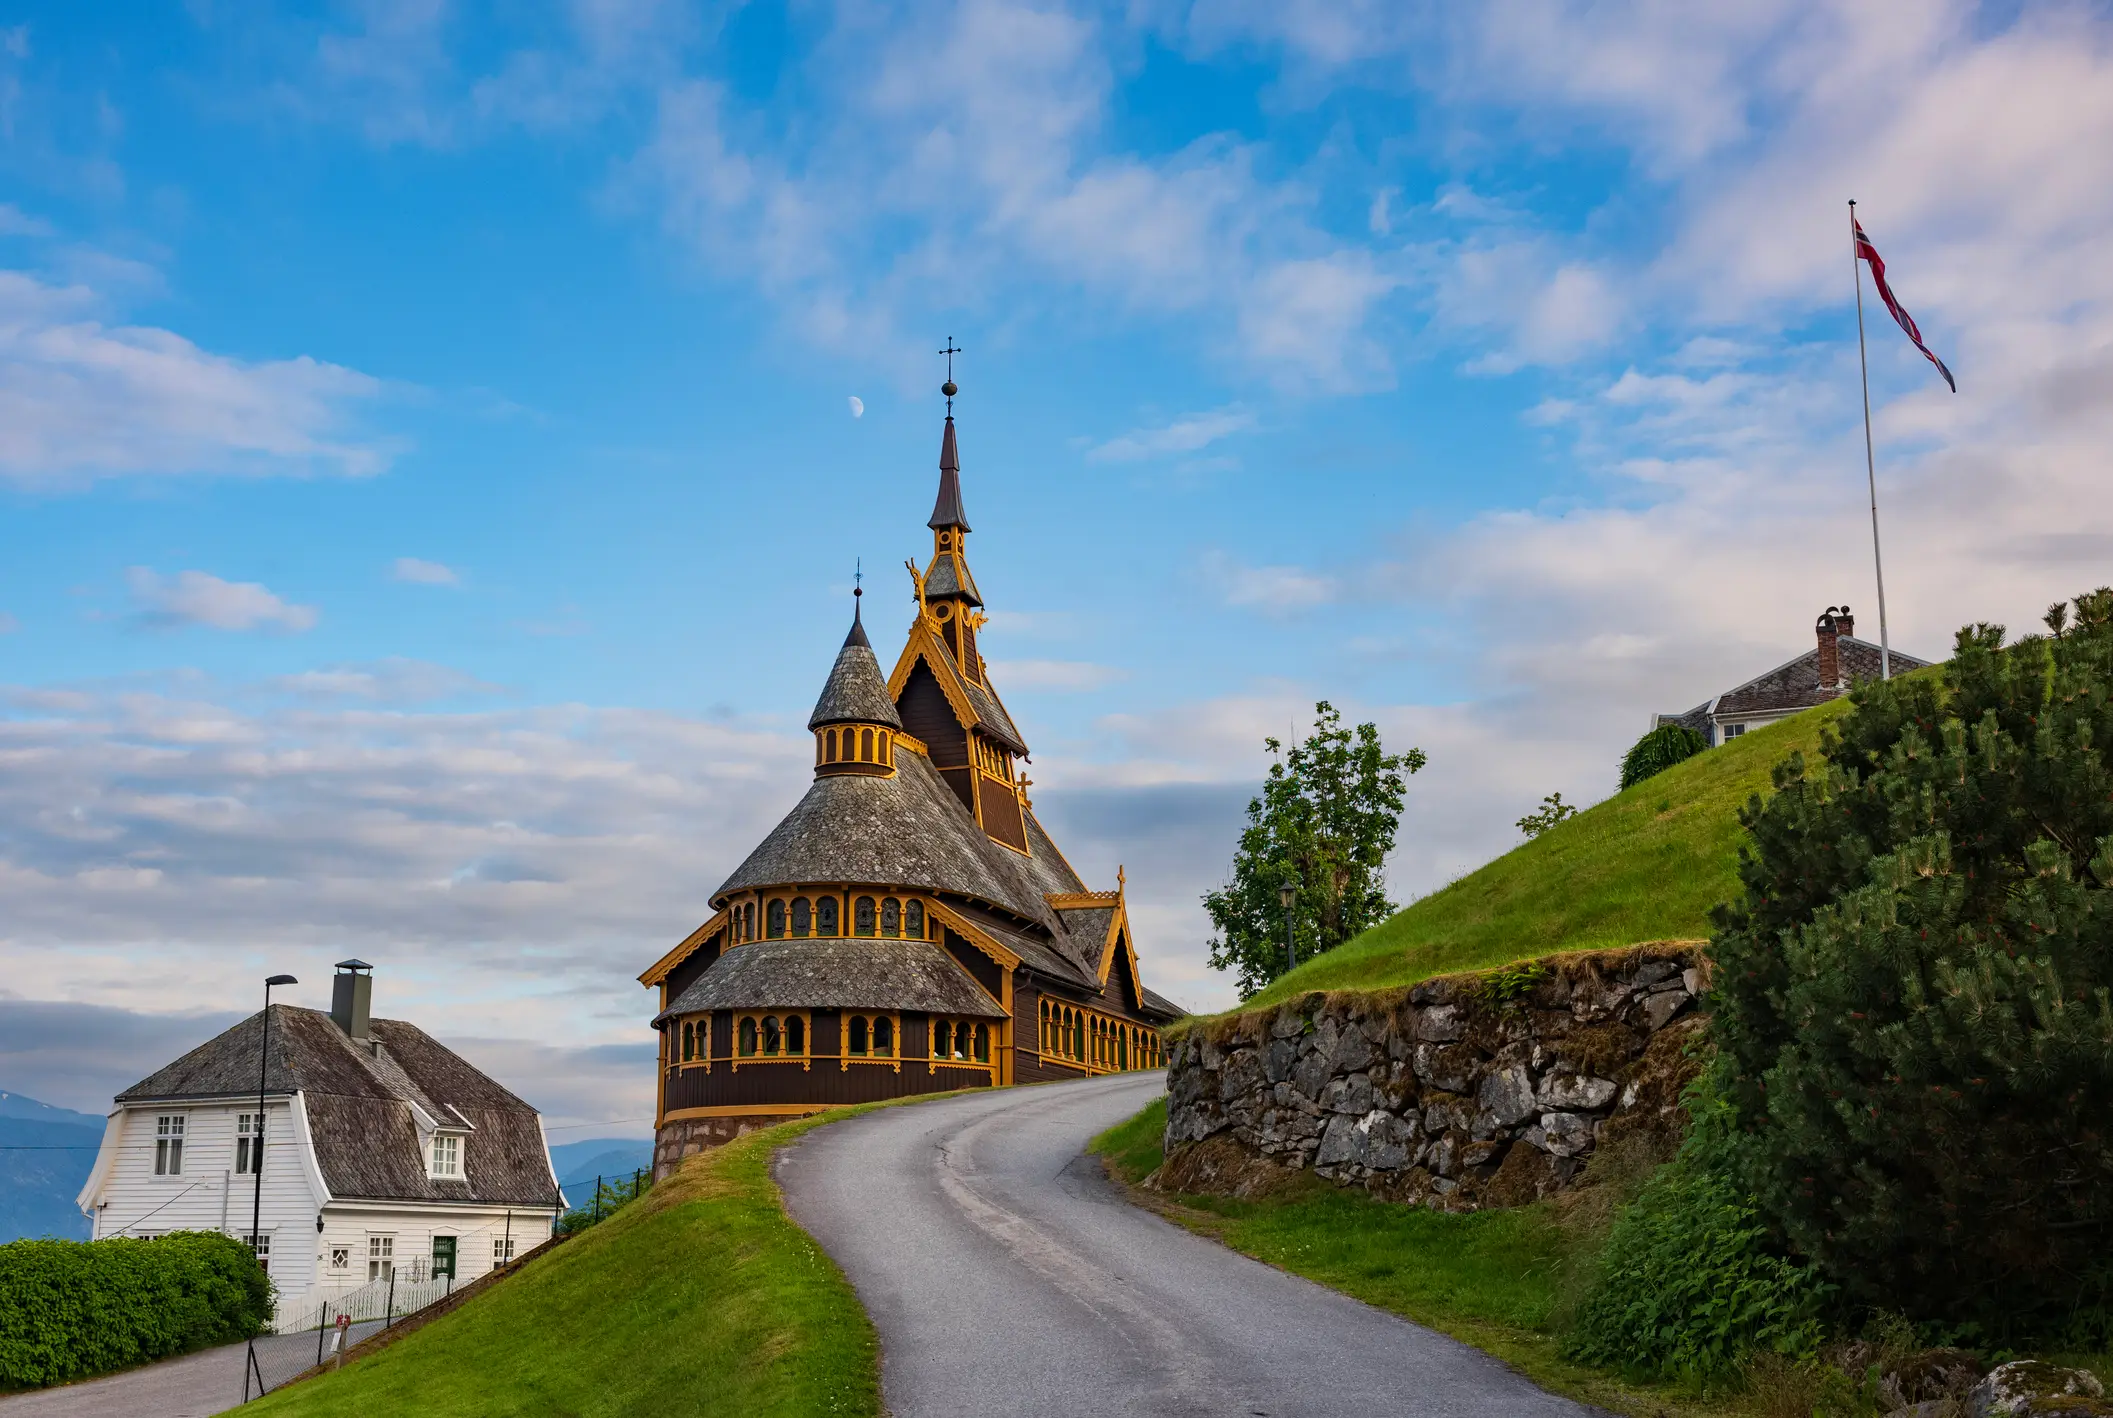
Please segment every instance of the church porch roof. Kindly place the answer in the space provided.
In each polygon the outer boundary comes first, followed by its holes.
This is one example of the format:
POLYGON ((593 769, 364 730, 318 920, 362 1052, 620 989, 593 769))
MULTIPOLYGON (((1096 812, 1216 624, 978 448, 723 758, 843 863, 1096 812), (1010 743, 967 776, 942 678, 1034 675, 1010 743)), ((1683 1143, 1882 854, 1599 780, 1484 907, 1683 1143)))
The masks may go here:
POLYGON ((907 1010, 998 1020, 1005 1012, 940 947, 920 941, 871 937, 754 941, 725 952, 655 1020, 656 1025, 672 1017, 724 1009, 766 1009, 773 1008, 907 1010))

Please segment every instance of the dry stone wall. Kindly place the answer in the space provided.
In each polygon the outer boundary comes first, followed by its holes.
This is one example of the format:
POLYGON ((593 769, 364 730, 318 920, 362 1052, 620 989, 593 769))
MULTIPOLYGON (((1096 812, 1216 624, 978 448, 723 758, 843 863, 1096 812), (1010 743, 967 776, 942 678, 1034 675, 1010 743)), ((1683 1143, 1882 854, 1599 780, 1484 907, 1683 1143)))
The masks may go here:
POLYGON ((1272 1010, 1253 1011, 1196 1028, 1169 1049, 1167 1160, 1155 1184, 1170 1191, 1253 1194, 1283 1181, 1286 1169, 1303 1169, 1401 1201, 1459 1210, 1523 1204, 1572 1184, 1594 1150, 1627 1132, 1673 1137, 1679 1127, 1679 1095, 1700 1064, 1689 1046, 1700 1024, 1696 1004, 1708 977, 1699 942, 1670 942, 1617 951, 1561 955, 1483 975, 1443 977, 1399 991, 1307 996, 1272 1010))

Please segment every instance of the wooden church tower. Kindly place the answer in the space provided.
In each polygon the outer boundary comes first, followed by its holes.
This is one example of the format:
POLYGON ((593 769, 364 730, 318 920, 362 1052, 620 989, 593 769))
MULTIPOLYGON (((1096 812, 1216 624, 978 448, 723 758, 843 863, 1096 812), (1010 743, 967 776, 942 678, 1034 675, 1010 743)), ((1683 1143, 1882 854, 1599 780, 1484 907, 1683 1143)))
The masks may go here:
POLYGON ((1113 890, 1089 891, 1036 818, 1021 768, 1030 750, 991 682, 977 639, 987 617, 965 554, 966 520, 949 376, 929 563, 911 566, 917 614, 892 671, 883 677, 858 609, 811 716, 815 780, 798 803, 710 898, 714 914, 639 978, 658 992, 659 1070, 655 1171, 742 1132, 835 1105, 930 1092, 1079 1077, 1162 1066, 1160 1027, 1182 1011, 1143 985, 1119 873, 1113 890))

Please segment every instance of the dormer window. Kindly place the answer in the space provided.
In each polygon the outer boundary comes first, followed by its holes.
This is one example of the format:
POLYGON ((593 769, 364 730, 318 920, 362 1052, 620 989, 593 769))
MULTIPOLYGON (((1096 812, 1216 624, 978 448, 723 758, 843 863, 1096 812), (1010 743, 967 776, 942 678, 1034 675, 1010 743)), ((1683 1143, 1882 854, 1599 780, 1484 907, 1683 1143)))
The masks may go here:
POLYGON ((456 1134, 436 1133, 429 1143, 429 1176, 434 1179, 457 1180, 462 1179, 462 1137, 456 1134))

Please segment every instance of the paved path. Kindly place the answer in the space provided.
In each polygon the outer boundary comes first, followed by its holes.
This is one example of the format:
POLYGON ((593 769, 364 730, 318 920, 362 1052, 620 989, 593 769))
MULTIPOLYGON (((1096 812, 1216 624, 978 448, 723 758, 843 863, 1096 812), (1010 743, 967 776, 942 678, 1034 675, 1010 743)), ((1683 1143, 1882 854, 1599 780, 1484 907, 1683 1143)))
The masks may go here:
MULTIPOLYGON (((201 1418, 241 1406, 247 1345, 235 1343, 109 1376, 0 1399, 0 1418, 201 1418)), ((261 1338, 257 1344, 260 1366, 267 1382, 275 1386, 314 1364, 316 1335, 312 1332, 261 1338)), ((382 1328, 380 1321, 352 1325, 351 1342, 355 1343, 382 1328)))
POLYGON ((1092 1135, 1137 1111, 1163 1088, 1160 1074, 1134 1074, 881 1110, 817 1130, 780 1156, 777 1173, 793 1215, 845 1269, 881 1334, 885 1399, 894 1418, 1003 1412, 1008 1415, 1147 1415, 1151 1418, 1374 1418, 1583 1418, 1594 1411, 1547 1394, 1477 1350, 1221 1247, 1130 1204, 1081 1148, 1092 1135))

